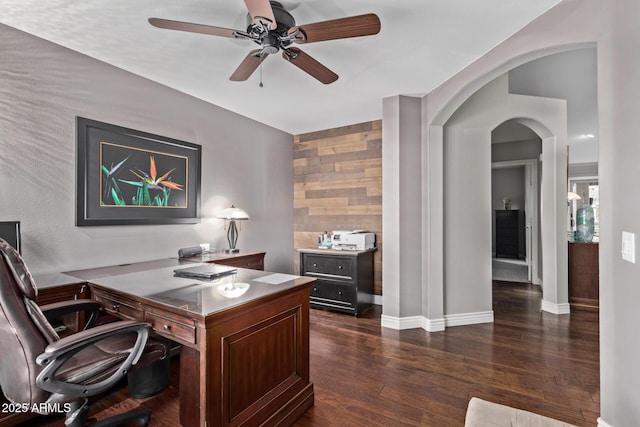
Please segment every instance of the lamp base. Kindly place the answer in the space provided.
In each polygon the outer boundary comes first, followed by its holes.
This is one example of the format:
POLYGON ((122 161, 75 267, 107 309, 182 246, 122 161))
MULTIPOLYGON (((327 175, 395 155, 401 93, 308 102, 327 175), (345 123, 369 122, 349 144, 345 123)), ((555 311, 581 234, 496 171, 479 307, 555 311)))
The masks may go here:
POLYGON ((239 251, 239 249, 235 249, 236 248, 232 249, 224 249, 223 252, 226 253, 238 253, 239 251))

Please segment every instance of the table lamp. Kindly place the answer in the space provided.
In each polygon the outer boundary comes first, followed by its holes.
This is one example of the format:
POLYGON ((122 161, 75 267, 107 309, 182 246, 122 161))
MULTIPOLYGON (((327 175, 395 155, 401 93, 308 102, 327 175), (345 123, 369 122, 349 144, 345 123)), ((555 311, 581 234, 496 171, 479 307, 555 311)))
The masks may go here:
POLYGON ((227 237, 229 248, 224 250, 225 253, 235 253, 239 252, 239 249, 236 249, 236 245, 238 237, 238 230, 236 224, 236 220, 249 220, 249 215, 244 210, 237 208, 233 205, 229 208, 223 209, 217 216, 218 218, 223 219, 230 221, 230 223, 227 232, 227 237))

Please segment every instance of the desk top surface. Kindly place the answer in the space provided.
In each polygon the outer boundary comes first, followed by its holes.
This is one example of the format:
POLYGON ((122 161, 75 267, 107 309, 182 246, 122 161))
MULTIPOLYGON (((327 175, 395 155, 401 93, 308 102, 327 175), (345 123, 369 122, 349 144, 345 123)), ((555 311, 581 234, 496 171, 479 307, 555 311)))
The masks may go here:
POLYGON ((237 273, 209 281, 174 276, 174 270, 188 266, 210 265, 170 258, 158 260, 43 275, 36 275, 34 279, 38 288, 47 288, 85 282, 135 299, 151 301, 165 306, 205 317, 252 301, 308 284, 315 280, 308 277, 238 268, 237 273), (233 283, 246 283, 250 286, 243 295, 231 298, 218 291, 218 287, 229 288, 233 283))
MULTIPOLYGON (((279 273, 274 273, 238 268, 236 273, 213 280, 200 280, 192 278, 175 277, 173 272, 177 268, 173 266, 95 279, 89 282, 99 287, 136 298, 155 302, 176 309, 196 314, 205 317, 262 298, 292 289, 313 282, 311 278, 279 273), (247 291, 242 295, 233 298, 225 296, 220 292, 218 288, 228 289, 235 280, 236 284, 245 283, 249 285, 247 291)), ((206 264, 190 264, 194 266, 206 264)))

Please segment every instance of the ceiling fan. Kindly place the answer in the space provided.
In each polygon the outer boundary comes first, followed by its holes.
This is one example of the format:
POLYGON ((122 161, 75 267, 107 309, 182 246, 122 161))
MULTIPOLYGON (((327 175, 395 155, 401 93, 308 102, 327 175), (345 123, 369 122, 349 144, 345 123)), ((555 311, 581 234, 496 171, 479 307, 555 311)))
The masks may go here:
POLYGON ((284 9, 280 2, 266 0, 244 0, 248 11, 248 25, 246 31, 158 18, 150 18, 148 23, 159 28, 191 32, 253 41, 261 47, 249 53, 229 78, 233 81, 246 81, 268 55, 275 54, 281 50, 283 58, 304 71, 324 84, 330 84, 338 79, 338 75, 298 48, 290 46, 294 43, 302 44, 339 39, 373 35, 380 31, 380 21, 377 15, 372 13, 297 26, 292 15, 284 9))

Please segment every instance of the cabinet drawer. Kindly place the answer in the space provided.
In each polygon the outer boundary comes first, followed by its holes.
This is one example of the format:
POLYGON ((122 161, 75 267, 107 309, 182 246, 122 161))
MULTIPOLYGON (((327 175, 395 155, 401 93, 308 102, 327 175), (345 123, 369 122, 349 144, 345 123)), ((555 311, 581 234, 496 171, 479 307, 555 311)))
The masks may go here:
POLYGON ((334 283, 327 283, 319 280, 311 287, 310 294, 311 302, 332 305, 337 305, 347 307, 353 307, 355 299, 356 293, 355 287, 350 285, 342 285, 334 283))
POLYGON ((355 263, 350 257, 346 257, 314 255, 306 255, 304 258, 304 268, 303 275, 327 279, 345 280, 349 281, 352 280, 355 273, 355 263))
POLYGON ((102 303, 103 305, 103 310, 120 318, 134 320, 142 320, 144 316, 141 306, 138 302, 100 291, 94 291, 93 293, 94 299, 102 303))
POLYGON ((194 325, 178 321, 178 320, 171 318, 171 313, 167 313, 155 308, 147 308, 145 315, 145 320, 152 325, 152 328, 161 335, 179 342, 190 344, 196 344, 196 329, 194 325))

